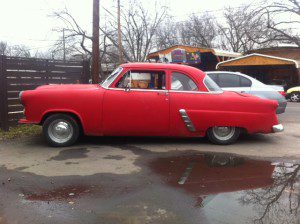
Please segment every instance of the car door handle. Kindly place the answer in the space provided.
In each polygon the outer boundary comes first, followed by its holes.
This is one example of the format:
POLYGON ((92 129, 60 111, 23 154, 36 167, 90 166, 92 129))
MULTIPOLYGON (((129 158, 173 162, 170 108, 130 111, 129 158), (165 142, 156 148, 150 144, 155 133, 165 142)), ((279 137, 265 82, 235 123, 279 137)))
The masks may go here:
POLYGON ((165 95, 166 96, 170 94, 167 92, 157 92, 158 95, 165 95))

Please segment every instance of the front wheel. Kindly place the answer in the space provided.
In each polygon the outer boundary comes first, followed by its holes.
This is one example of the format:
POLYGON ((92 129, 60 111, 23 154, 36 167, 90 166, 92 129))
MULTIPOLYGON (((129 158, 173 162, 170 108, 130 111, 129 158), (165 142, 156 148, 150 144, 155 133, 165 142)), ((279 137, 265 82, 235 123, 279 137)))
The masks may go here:
POLYGON ((58 147, 62 147, 71 145, 76 142, 79 136, 80 130, 80 129, 76 120, 71 116, 64 114, 55 114, 48 117, 43 124, 43 132, 44 136, 48 143, 52 146, 58 147))
POLYGON ((214 144, 222 145, 226 145, 234 143, 238 138, 240 134, 240 128, 225 126, 218 126, 208 129, 207 134, 207 135, 210 141, 214 144))

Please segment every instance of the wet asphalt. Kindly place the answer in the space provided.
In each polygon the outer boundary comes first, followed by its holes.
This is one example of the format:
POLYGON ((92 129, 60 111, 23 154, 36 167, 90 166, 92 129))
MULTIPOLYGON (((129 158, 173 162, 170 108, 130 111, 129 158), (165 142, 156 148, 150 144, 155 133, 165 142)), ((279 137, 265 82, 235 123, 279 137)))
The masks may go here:
MULTIPOLYGON (((66 148, 48 148, 41 137, 36 137, 0 144, 0 224, 31 223, 103 223, 107 224, 172 223, 226 223, 230 224, 237 223, 300 223, 300 159, 292 154, 282 157, 277 155, 269 156, 241 155, 228 149, 226 153, 197 151, 185 142, 199 143, 202 147, 210 145, 206 140, 189 139, 139 138, 83 138, 77 145, 66 148), (171 144, 174 150, 152 150, 144 146, 155 141, 155 149, 161 145, 164 149, 171 144)), ((300 105, 291 104, 288 113, 278 116, 284 123, 300 123, 300 105)), ((261 145, 265 137, 255 137, 243 136, 241 147, 246 147, 249 140, 261 145)), ((290 138, 295 140, 300 133, 289 131, 295 135, 290 138)), ((268 147, 275 147, 275 143, 270 139, 268 147)))

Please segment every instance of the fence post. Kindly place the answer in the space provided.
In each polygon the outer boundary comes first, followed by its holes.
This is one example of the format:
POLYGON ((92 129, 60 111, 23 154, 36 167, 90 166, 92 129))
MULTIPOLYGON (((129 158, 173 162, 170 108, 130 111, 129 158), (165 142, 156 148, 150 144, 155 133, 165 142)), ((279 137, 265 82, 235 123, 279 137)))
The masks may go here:
POLYGON ((81 80, 81 83, 89 83, 90 75, 90 62, 87 60, 83 60, 82 74, 81 78, 80 82, 81 80))
POLYGON ((4 55, 0 55, 0 115, 1 129, 5 131, 7 131, 9 130, 8 119, 8 108, 7 89, 6 68, 6 58, 4 55))

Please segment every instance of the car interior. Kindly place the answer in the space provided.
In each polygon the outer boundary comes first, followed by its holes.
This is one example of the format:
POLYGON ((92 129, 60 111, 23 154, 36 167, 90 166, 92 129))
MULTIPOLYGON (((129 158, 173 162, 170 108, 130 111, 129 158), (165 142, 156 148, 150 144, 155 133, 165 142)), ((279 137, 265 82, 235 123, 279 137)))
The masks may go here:
POLYGON ((128 71, 119 81, 116 86, 118 88, 122 88, 143 89, 153 89, 162 90, 166 89, 166 77, 165 72, 161 71, 128 71))

